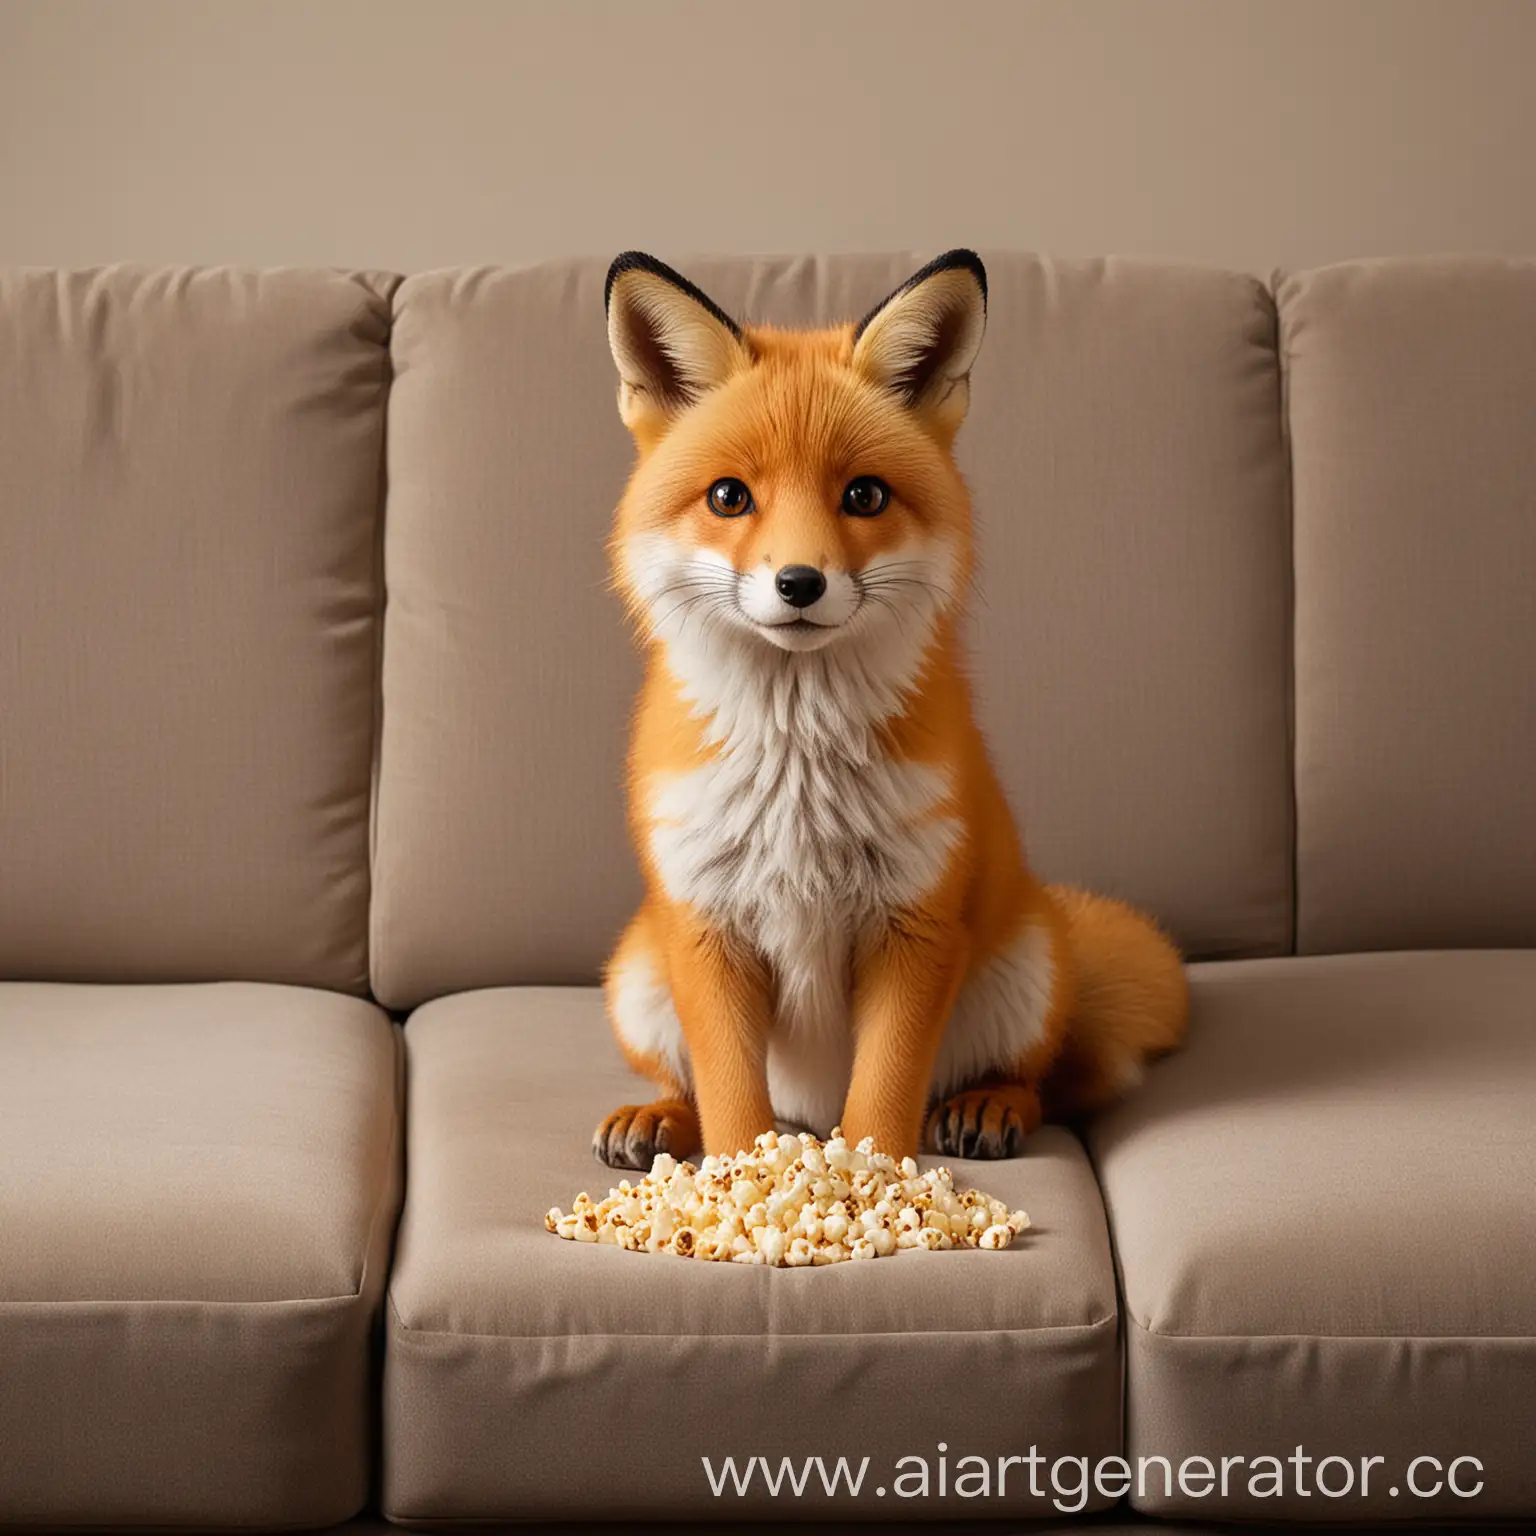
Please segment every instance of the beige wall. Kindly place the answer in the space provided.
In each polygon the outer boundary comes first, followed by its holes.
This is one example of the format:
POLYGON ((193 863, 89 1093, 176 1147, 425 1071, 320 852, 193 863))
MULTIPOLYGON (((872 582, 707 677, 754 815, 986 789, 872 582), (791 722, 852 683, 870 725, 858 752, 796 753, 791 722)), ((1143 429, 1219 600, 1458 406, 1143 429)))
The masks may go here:
POLYGON ((0 263, 195 262, 367 264, 406 270, 643 246, 670 253, 1009 245, 1070 253, 1160 254, 1263 270, 1367 254, 1473 249, 1536 253, 1536 0, 623 0, 0 0, 0 263))

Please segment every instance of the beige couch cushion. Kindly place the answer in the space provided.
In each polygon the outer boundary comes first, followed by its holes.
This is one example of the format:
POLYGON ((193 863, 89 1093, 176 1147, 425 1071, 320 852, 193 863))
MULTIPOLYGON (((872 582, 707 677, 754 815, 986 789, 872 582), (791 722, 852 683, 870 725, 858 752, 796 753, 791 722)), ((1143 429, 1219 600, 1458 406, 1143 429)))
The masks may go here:
MULTIPOLYGON (((1229 1499, 1168 1497, 1155 1476, 1140 1506, 1154 1512, 1225 1518, 1481 1518, 1530 1513, 1536 1498, 1530 1438, 1536 1362, 1536 950, 1307 958, 1194 967, 1192 1032, 1187 1050, 1157 1067, 1144 1090, 1095 1125, 1090 1138, 1109 1213, 1122 1277, 1128 1341, 1128 1434, 1130 1455, 1290 1456, 1294 1450, 1352 1458, 1357 1485, 1349 1497, 1249 1497, 1245 1472, 1235 1468, 1229 1499), (1414 1456, 1478 1456, 1485 1471, 1462 1470, 1461 1486, 1486 1483, 1477 1499, 1411 1497, 1405 1477, 1414 1456), (1360 1496, 1361 1457, 1383 1455, 1365 1499, 1360 1496)), ((1331 1466, 1323 1476, 1342 1488, 1344 1469, 1331 1466)), ((1421 1467, 1419 1486, 1434 1484, 1433 1469, 1421 1467)))
POLYGON ((1350 264, 1294 276, 1279 286, 1294 461, 1296 570, 1296 723, 1300 946, 1308 951, 1536 944, 1536 280, 1536 261, 1459 258, 1350 264))
MULTIPOLYGON (((1290 564, 1273 306, 1261 285, 1244 276, 1120 262, 1052 263, 1012 254, 989 257, 990 320, 960 451, 980 508, 982 561, 975 644, 982 711, 1005 782, 1039 868, 1148 903, 1195 953, 1221 955, 1284 951, 1291 937, 1287 594, 1290 564)), ((638 894, 619 790, 627 715, 638 676, 616 600, 605 591, 604 540, 629 461, 602 320, 603 263, 588 260, 526 270, 436 274, 407 280, 396 296, 386 559, 389 585, 373 924, 375 989, 393 1007, 481 985, 590 981, 638 894)), ((917 256, 807 261, 690 261, 686 271, 736 314, 788 323, 855 316, 907 274, 917 256)))
MULTIPOLYGON (((544 1230, 544 1210, 584 1189, 602 1194, 619 1178, 591 1160, 589 1136, 602 1113, 646 1091, 617 1061, 595 990, 521 989, 447 998, 417 1011, 405 1029, 410 1087, 409 1191, 390 1288, 385 1400, 384 1511, 396 1519, 677 1518, 783 1514, 759 1486, 747 1498, 712 1498, 701 1457, 870 1456, 870 1472, 858 1499, 809 1488, 795 1514, 877 1514, 903 1502, 878 1495, 900 1455, 950 1443, 958 1456, 1011 1454, 1110 1455, 1119 1448, 1121 1390, 1115 1287, 1100 1202, 1082 1146, 1064 1131, 1043 1132, 1020 1162, 954 1165, 959 1176, 1028 1209, 1038 1230, 1005 1252, 903 1253, 885 1260, 809 1270, 746 1269, 563 1242, 544 1230)), ((1051 1515, 1051 1499, 1029 1500, 1024 1478, 1005 1500, 1009 1512, 1051 1515)))
POLYGON ((365 991, 370 767, 375 713, 380 483, 387 370, 388 285, 330 272, 111 271, 0 273, 0 979, 97 981, 265 980, 365 991))
POLYGON ((125 988, 8 984, 0 988, 0 1524, 218 1528, 324 1524, 348 1517, 363 1503, 369 1477, 370 1345, 397 1208, 400 1146, 396 1033, 375 1006, 329 993, 244 984, 125 988))

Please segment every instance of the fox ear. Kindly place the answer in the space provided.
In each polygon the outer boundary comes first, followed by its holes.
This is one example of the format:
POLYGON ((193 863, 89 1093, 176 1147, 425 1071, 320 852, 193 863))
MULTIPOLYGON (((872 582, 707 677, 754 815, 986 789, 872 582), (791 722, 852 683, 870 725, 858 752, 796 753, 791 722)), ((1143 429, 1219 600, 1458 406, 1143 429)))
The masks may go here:
POLYGON ((751 363, 739 326, 705 294, 671 268, 645 253, 629 251, 616 258, 608 270, 605 291, 609 345, 620 376, 619 415, 632 431, 665 425, 666 420, 751 363))
POLYGON ((875 383, 897 395, 910 408, 930 415, 951 431, 959 427, 969 401, 969 372, 980 347, 986 323, 987 281, 981 258, 968 249, 950 250, 921 269, 866 315, 855 329, 851 365, 875 383))

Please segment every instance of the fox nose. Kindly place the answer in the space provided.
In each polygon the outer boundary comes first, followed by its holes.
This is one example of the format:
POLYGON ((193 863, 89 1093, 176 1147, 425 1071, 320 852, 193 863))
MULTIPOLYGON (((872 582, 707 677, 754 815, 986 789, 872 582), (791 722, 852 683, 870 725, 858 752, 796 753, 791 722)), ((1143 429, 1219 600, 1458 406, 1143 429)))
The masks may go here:
POLYGON ((826 591, 826 579, 818 568, 806 565, 793 565, 781 568, 776 574, 775 581, 776 590, 785 602, 797 609, 808 607, 817 601, 826 591))

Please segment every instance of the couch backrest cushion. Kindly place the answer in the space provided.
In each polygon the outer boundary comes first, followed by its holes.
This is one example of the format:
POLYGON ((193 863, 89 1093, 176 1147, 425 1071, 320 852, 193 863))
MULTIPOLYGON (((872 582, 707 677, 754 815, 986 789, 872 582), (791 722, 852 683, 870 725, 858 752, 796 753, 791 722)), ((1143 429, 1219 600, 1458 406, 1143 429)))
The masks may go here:
POLYGON ((1279 285, 1294 467, 1296 578, 1296 711, 1299 944, 1306 951, 1536 944, 1536 262, 1479 258, 1351 263, 1290 277, 1279 285))
POLYGON ((88 273, 17 272, 0 277, 0 977, 102 981, 253 979, 362 991, 367 983, 368 829, 380 583, 378 549, 390 283, 325 272, 111 271, 88 273))
MULTIPOLYGON (((1240 275, 1111 261, 1058 263, 1016 255, 989 257, 990 317, 960 451, 978 502, 982 550, 974 645, 984 721, 1037 868, 1145 902, 1198 955, 1274 954, 1290 945, 1291 803, 1288 751, 1288 530, 1274 310, 1264 286, 1240 275)), ((590 981, 638 894, 619 793, 627 716, 638 673, 615 600, 605 589, 604 538, 630 461, 603 324, 603 262, 585 260, 516 271, 445 273, 407 279, 396 295, 386 558, 388 590, 373 922, 373 977, 380 998, 401 1007, 456 989, 508 983, 590 981)), ((730 311, 752 319, 801 324, 857 316, 921 263, 913 255, 822 260, 692 261, 680 265, 730 311)))

